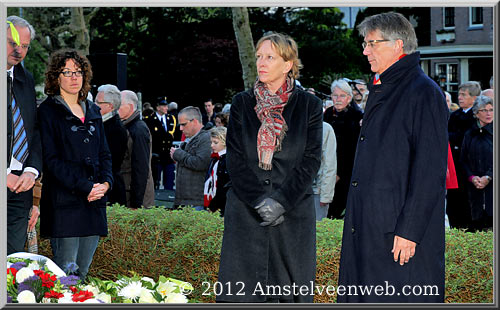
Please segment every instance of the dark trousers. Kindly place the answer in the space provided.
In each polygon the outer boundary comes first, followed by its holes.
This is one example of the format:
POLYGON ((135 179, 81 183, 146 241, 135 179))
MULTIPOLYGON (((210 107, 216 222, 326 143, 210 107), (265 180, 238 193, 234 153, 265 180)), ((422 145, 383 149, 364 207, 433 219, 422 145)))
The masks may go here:
POLYGON ((350 176, 345 177, 341 177, 335 186, 335 190, 333 199, 329 206, 328 213, 328 218, 335 219, 343 219, 342 212, 346 209, 347 199, 350 183, 350 176))
POLYGON ((174 185, 175 171, 175 164, 171 163, 152 162, 153 179, 154 181, 155 189, 159 189, 161 179, 161 175, 163 172, 163 183, 164 189, 173 190, 174 185))
POLYGON ((18 194, 11 192, 7 187, 7 255, 18 252, 25 252, 25 245, 27 238, 27 230, 30 210, 32 203, 32 191, 23 192, 18 194), (31 202, 27 201, 31 196, 31 202))
MULTIPOLYGON (((461 166, 456 164, 456 168, 458 187, 457 189, 448 189, 447 194, 447 207, 446 212, 448 215, 450 226, 453 228, 459 228, 468 229, 472 222, 471 209, 470 207, 467 186, 468 181, 466 175, 461 166)), ((457 162, 454 157, 455 164, 457 162)))

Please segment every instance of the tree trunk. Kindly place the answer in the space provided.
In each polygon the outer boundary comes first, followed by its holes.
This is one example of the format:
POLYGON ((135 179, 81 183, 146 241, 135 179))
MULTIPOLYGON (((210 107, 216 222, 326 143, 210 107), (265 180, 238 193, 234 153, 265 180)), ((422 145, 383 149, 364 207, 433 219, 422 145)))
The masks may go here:
POLYGON ((82 7, 71 7, 71 19, 70 28, 72 32, 75 36, 74 48, 79 51, 84 55, 89 55, 90 38, 82 7))
POLYGON ((238 46, 240 60, 242 67, 244 85, 245 89, 253 87, 257 76, 255 57, 255 50, 249 20, 248 11, 246 7, 232 7, 232 15, 233 27, 238 46))

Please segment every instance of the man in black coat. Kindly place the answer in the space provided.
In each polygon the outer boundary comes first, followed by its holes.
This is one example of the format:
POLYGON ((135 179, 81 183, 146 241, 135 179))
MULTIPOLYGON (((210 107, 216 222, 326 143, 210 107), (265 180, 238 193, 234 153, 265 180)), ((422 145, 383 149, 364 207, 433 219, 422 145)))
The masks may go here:
POLYGON ((480 83, 473 81, 463 83, 459 87, 459 92, 458 101, 460 108, 451 114, 448 124, 449 141, 456 170, 458 184, 458 188, 454 189, 449 189, 447 195, 447 213, 449 218, 450 226, 454 228, 469 228, 472 221, 469 203, 468 204, 467 182, 467 176, 460 161, 462 144, 465 133, 475 125, 476 121, 473 115, 472 108, 476 97, 480 95, 481 90, 480 83))
POLYGON ((8 24, 7 33, 7 73, 8 77, 7 86, 7 188, 7 254, 24 251, 27 234, 29 215, 33 200, 32 188, 42 169, 41 143, 36 108, 36 97, 33 77, 20 63, 25 58, 31 41, 35 36, 34 28, 25 20, 16 16, 7 17, 8 24))
POLYGON ((176 129, 177 122, 175 116, 168 113, 168 102, 166 101, 166 97, 162 97, 160 101, 155 104, 156 112, 143 118, 148 127, 152 137, 152 155, 151 166, 155 189, 159 189, 162 173, 163 175, 163 185, 164 189, 173 190, 175 174, 175 166, 174 162, 170 156, 170 150, 174 137, 173 135, 176 129))
POLYGON ((367 17, 357 28, 364 37, 363 52, 367 57, 375 76, 369 83, 369 94, 358 142, 345 216, 340 263, 338 287, 346 288, 338 294, 337 302, 444 302, 445 262, 444 252, 445 246, 444 210, 448 136, 447 129, 448 111, 443 93, 435 82, 425 75, 419 64, 420 60, 415 32, 410 22, 402 14, 390 12, 367 17))
POLYGON ((127 201, 126 206, 130 208, 135 209, 143 207, 148 208, 155 205, 154 198, 154 188, 150 164, 151 158, 151 135, 147 126, 140 118, 140 112, 138 109, 138 98, 136 94, 128 89, 121 92, 121 104, 118 112, 123 123, 128 132, 127 150, 125 156, 121 169, 125 184, 127 201))
POLYGON ((101 108, 100 112, 102 116, 106 138, 112 157, 112 169, 114 184, 108 195, 108 200, 109 204, 117 203, 121 205, 126 205, 126 195, 124 181, 121 172, 121 166, 123 162, 127 148, 127 144, 128 136, 127 131, 123 125, 118 114, 118 110, 121 104, 121 96, 120 91, 115 85, 107 84, 99 87, 95 103, 101 108))

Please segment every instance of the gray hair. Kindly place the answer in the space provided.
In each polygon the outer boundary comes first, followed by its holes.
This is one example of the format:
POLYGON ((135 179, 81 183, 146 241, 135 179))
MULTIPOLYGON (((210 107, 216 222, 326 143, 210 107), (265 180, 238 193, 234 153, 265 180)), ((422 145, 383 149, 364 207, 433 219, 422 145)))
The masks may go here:
POLYGON ((484 108, 487 105, 492 105, 493 107, 493 102, 492 98, 482 95, 478 95, 480 96, 477 96, 474 102, 472 109, 474 116, 476 116, 479 110, 484 108))
POLYGON ((121 104, 121 95, 120 91, 117 87, 117 86, 110 84, 104 84, 106 85, 102 85, 98 88, 98 92, 102 92, 103 94, 104 101, 112 103, 113 107, 113 111, 115 111, 119 109, 121 104))
POLYGON ((197 107, 190 106, 183 108, 178 114, 179 118, 182 114, 183 115, 188 119, 193 120, 191 119, 196 119, 201 125, 202 121, 202 115, 200 109, 197 107))
POLYGON ((445 91, 444 92, 444 93, 447 99, 448 97, 450 100, 451 101, 452 100, 451 95, 449 92, 445 91))
POLYGON ((172 102, 168 104, 168 110, 174 110, 178 109, 178 104, 176 102, 172 102))
POLYGON ((412 25, 402 14, 394 12, 386 12, 365 18, 357 27, 359 32, 363 37, 378 30, 383 38, 387 40, 397 40, 399 39, 403 41, 403 51, 407 54, 411 54, 415 52, 418 46, 416 34, 412 25))
POLYGON ((221 112, 224 113, 230 113, 231 104, 230 103, 226 103, 228 104, 225 104, 221 112))
POLYGON ((335 80, 331 85, 331 93, 333 93, 334 89, 337 88, 345 92, 350 96, 353 97, 352 89, 346 81, 342 79, 338 79, 340 80, 335 80))
POLYGON ((481 92, 481 87, 479 82, 475 81, 467 81, 459 86, 459 90, 463 89, 468 91, 469 95, 472 96, 479 96, 481 92))
POLYGON ((138 103, 139 101, 137 96, 136 93, 130 90, 123 90, 121 93, 121 98, 127 102, 128 102, 133 105, 133 109, 135 112, 138 108, 138 103))
MULTIPOLYGON (((16 27, 18 26, 24 28, 28 28, 30 32, 30 40, 34 40, 36 34, 34 28, 29 22, 22 18, 18 16, 13 15, 8 17, 7 16, 7 21, 9 21, 16 27)), ((7 23, 7 29, 11 28, 10 27, 10 24, 7 23)))

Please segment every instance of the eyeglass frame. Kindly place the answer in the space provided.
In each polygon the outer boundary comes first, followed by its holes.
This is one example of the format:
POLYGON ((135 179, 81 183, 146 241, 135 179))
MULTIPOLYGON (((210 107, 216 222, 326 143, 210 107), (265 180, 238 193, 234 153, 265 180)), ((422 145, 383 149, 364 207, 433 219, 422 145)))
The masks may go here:
POLYGON ((30 44, 25 44, 19 45, 15 42, 9 39, 7 39, 7 43, 11 45, 10 46, 14 49, 17 49, 19 46, 22 50, 27 51, 30 49, 30 44))
POLYGON ((179 123, 179 128, 180 126, 184 127, 190 122, 194 120, 195 119, 191 119, 186 122, 184 123, 179 123))
POLYGON ((339 98, 344 99, 348 97, 350 96, 347 94, 339 94, 341 95, 333 94, 332 92, 331 97, 334 98, 339 98))
POLYGON ((482 108, 484 109, 478 109, 477 112, 482 112, 489 113, 487 112, 493 113, 494 111, 492 107, 492 109, 488 109, 482 108))
POLYGON ((78 77, 82 77, 84 73, 84 72, 80 70, 81 71, 73 71, 68 70, 64 71, 61 71, 60 74, 63 74, 64 77, 74 77, 72 76, 78 77), (68 72, 71 75, 67 75, 68 72))
POLYGON ((363 49, 365 49, 368 45, 370 48, 374 48, 375 44, 378 43, 393 41, 394 40, 385 39, 381 39, 383 40, 375 40, 363 41, 361 45, 362 45, 363 49))

